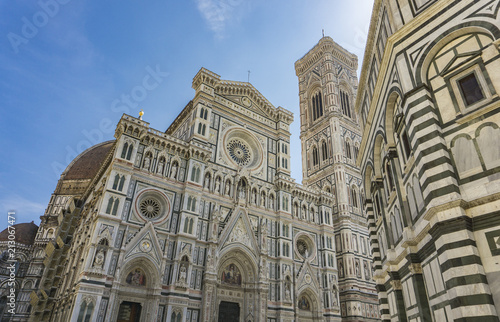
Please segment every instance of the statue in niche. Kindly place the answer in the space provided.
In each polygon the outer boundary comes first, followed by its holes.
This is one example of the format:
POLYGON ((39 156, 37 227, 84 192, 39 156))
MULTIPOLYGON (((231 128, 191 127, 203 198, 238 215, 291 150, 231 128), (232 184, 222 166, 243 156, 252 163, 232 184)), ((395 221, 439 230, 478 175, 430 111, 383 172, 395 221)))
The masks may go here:
POLYGON ((230 181, 226 181, 225 190, 225 195, 228 195, 229 197, 230 193, 230 181))
POLYGON ((185 265, 184 263, 180 265, 179 279, 179 283, 183 285, 186 283, 187 270, 185 265))
POLYGON ((177 169, 178 167, 176 162, 174 162, 172 166, 171 172, 171 176, 169 176, 173 179, 176 179, 177 169))
POLYGON ((265 221, 262 221, 261 226, 261 246, 264 251, 267 249, 267 237, 268 233, 267 229, 267 225, 265 221))
POLYGON ((221 182, 220 181, 220 177, 217 177, 215 184, 215 188, 214 191, 216 192, 220 192, 220 186, 221 182))
POLYGON ((144 161, 144 165, 143 168, 148 169, 149 169, 151 160, 150 161, 149 155, 146 155, 146 157, 144 161))
POLYGON ((355 273, 357 277, 361 277, 361 275, 359 261, 356 261, 355 264, 355 273))
POLYGON ((208 190, 210 183, 210 178, 208 175, 205 177, 204 188, 207 188, 208 190))
POLYGON ((104 263, 105 257, 105 252, 101 249, 99 249, 96 254, 94 261, 94 267, 97 268, 102 269, 104 263))
POLYGON ((291 283, 290 278, 288 275, 285 280, 285 299, 286 301, 290 301, 291 299, 291 283))
POLYGON ((161 161, 160 160, 158 167, 157 173, 160 174, 162 174, 163 173, 164 163, 161 161))
POLYGON ((338 306, 337 293, 336 287, 334 287, 332 291, 332 305, 333 307, 337 307, 338 306))
POLYGON ((240 186, 239 189, 239 199, 241 200, 245 200, 246 195, 245 194, 245 188, 242 186, 240 186))

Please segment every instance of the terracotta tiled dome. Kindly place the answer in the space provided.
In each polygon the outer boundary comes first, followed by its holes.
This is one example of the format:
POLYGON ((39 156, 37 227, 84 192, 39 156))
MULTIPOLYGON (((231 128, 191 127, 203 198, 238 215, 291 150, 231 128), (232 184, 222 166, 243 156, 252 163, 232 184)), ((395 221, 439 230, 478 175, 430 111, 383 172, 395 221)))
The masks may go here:
MULTIPOLYGON (((14 225, 15 231, 15 242, 26 245, 32 245, 35 239, 38 230, 38 226, 32 221, 31 223, 22 223, 14 225)), ((9 235, 8 227, 0 233, 0 241, 9 241, 9 235)))
POLYGON ((92 179, 97 172, 104 161, 108 153, 112 147, 115 142, 114 140, 98 144, 90 148, 83 152, 75 159, 73 163, 69 165, 64 176, 64 180, 92 179))

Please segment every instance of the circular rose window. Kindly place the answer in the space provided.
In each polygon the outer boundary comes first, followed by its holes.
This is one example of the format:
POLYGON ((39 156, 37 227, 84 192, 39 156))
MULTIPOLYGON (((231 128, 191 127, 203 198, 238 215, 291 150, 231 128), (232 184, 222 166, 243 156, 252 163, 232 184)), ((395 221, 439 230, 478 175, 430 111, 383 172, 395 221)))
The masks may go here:
POLYGON ((230 156, 238 165, 243 166, 247 165, 250 162, 251 158, 251 151, 249 147, 244 141, 237 139, 233 139, 228 142, 226 147, 230 156))
POLYGON ((244 129, 238 128, 229 129, 224 135, 223 142, 225 148, 224 151, 226 156, 231 162, 238 166, 247 168, 248 169, 256 169, 262 165, 263 159, 262 157, 263 153, 262 145, 256 137, 250 132, 244 129))
POLYGON ((305 259, 309 258, 313 256, 315 251, 314 245, 313 241, 306 235, 305 234, 301 235, 297 238, 295 243, 297 252, 299 253, 299 255, 305 259))
POLYGON ((145 217, 149 219, 153 219, 158 217, 160 214, 161 207, 159 201, 154 198, 150 197, 148 198, 144 198, 140 203, 140 208, 141 214, 145 217))
POLYGON ((170 210, 170 203, 164 194, 159 191, 151 189, 145 189, 139 193, 135 201, 135 210, 139 217, 146 221, 153 221, 157 222, 162 220, 165 216, 169 214, 170 210))

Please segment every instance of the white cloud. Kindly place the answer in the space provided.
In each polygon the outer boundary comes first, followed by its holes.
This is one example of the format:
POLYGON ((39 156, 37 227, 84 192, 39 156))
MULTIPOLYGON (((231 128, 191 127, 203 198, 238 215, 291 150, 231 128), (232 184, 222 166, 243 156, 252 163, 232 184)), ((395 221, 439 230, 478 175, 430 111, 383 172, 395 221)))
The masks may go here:
MULTIPOLYGON (((45 209, 45 205, 32 201, 16 194, 12 194, 0 197, 0 206, 2 214, 1 218, 7 218, 7 212, 12 211, 16 212, 16 223, 35 221, 36 224, 39 224, 38 220, 40 216, 44 214, 45 209)), ((1 223, 1 226, 5 226, 7 223, 7 219, 5 219, 5 223, 1 223)))
POLYGON ((229 21, 233 20, 235 9, 236 7, 240 6, 243 0, 197 0, 197 5, 198 9, 208 24, 210 29, 215 33, 216 37, 221 38, 224 36, 224 32, 229 21))

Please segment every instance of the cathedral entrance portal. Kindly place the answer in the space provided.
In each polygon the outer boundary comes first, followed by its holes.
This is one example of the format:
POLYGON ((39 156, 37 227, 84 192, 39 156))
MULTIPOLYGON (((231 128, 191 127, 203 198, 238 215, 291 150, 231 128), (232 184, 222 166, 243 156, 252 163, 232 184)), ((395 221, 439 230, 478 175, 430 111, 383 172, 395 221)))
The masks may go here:
POLYGON ((238 303, 222 301, 219 306, 219 315, 218 322, 239 322, 240 308, 238 303))
POLYGON ((141 311, 142 308, 140 303, 130 302, 125 302, 125 301, 120 304, 119 312, 118 313, 117 322, 138 322, 140 321, 141 311))

